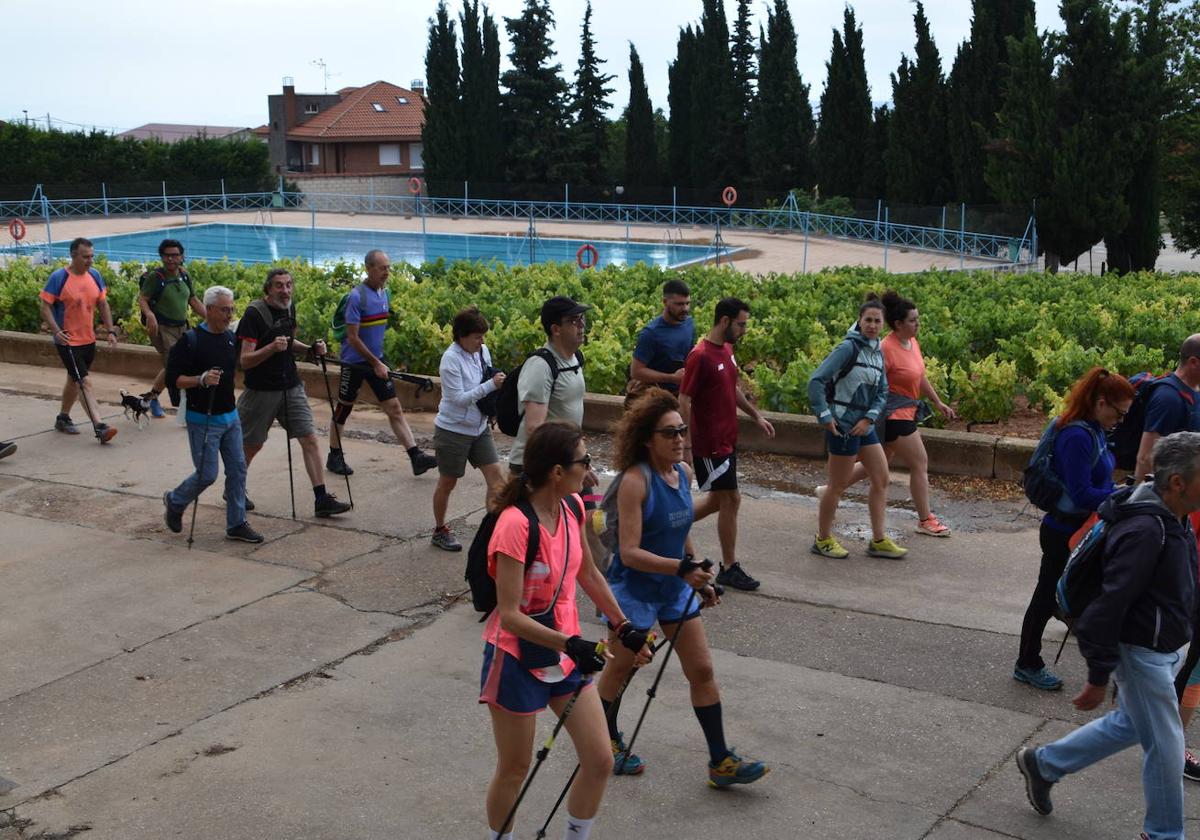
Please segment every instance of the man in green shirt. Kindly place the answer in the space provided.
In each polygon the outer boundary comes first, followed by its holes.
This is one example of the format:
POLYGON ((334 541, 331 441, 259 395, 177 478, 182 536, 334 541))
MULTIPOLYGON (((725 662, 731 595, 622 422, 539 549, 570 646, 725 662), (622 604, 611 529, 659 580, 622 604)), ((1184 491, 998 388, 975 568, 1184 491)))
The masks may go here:
POLYGON ((195 294, 190 277, 183 268, 184 247, 177 239, 164 239, 157 248, 163 265, 145 273, 141 278, 138 302, 143 322, 153 345, 163 359, 163 367, 158 373, 150 391, 142 396, 150 401, 151 416, 162 419, 165 415, 158 398, 165 384, 165 367, 168 354, 187 329, 188 307, 200 318, 206 318, 205 308, 195 294))

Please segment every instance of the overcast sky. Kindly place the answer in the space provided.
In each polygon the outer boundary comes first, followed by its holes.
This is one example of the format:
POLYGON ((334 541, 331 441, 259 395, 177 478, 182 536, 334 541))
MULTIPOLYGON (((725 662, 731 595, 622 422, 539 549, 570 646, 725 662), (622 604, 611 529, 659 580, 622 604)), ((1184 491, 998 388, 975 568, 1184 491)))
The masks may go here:
MULTIPOLYGON (((4 4, 4 66, 9 70, 0 91, 0 119, 46 119, 47 112, 60 128, 74 124, 121 130, 152 122, 253 126, 266 122, 266 95, 278 92, 284 76, 294 77, 298 91, 322 91, 325 81, 317 59, 328 65, 330 90, 382 79, 404 86, 423 75, 428 22, 437 0, 149 0, 103 0, 99 2, 44 0, 4 4)), ((594 0, 593 27, 599 56, 607 61, 604 70, 614 74, 611 116, 618 116, 627 101, 628 42, 634 42, 643 60, 654 107, 666 110, 667 68, 673 58, 679 29, 700 16, 701 0, 594 0)), ((857 0, 853 5, 863 30, 871 94, 876 103, 890 99, 889 73, 895 71, 901 52, 913 53, 912 3, 895 0, 857 0)), ((793 0, 789 3, 798 33, 800 70, 815 102, 823 85, 833 28, 841 26, 843 4, 834 0, 793 0)), ((926 12, 947 73, 957 46, 969 34, 970 0, 926 0, 926 12)), ((573 80, 585 0, 551 0, 557 23, 553 38, 565 78, 573 80)), ((500 28, 502 54, 509 49, 502 17, 518 15, 523 0, 493 0, 488 4, 500 28)), ((1057 28, 1057 2, 1039 0, 1038 28, 1057 28)), ((752 7, 757 20, 765 21, 766 0, 757 0, 752 7)), ((725 0, 731 28, 737 0, 725 0)), ((462 0, 448 3, 456 16, 462 0)))

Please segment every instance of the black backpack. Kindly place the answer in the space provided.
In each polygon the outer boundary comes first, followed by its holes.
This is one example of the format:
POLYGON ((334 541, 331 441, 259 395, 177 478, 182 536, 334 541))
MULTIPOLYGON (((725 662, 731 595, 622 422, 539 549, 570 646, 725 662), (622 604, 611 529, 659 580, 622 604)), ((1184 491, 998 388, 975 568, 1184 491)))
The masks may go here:
MULTIPOLYGON (((161 267, 145 273, 139 281, 138 285, 153 274, 157 279, 157 285, 155 290, 147 299, 148 305, 152 312, 158 317, 155 307, 170 283, 179 282, 185 283, 189 292, 189 299, 195 296, 194 287, 190 276, 181 267, 178 279, 174 280, 167 278, 161 267)), ((139 313, 141 322, 144 326, 146 322, 145 313, 139 313)))
MULTIPOLYGON (((489 543, 500 515, 498 511, 489 511, 482 520, 468 550, 464 579, 469 585, 475 610, 484 614, 480 621, 485 620, 498 603, 495 580, 488 572, 487 552, 489 543)), ((526 572, 535 560, 540 547, 540 530, 537 516, 528 500, 522 500, 515 505, 529 520, 529 536, 526 549, 525 566, 526 572)), ((582 527, 583 512, 572 495, 566 499, 568 507, 582 527)))
MULTIPOLYGON (((1063 430, 1058 428, 1056 416, 1047 425, 1023 473, 1022 485, 1027 499, 1039 509, 1048 513, 1054 512, 1066 489, 1060 477, 1052 468, 1054 447, 1058 434, 1063 430)), ((1093 469, 1099 460, 1104 442, 1093 435, 1096 446, 1092 461, 1093 469)), ((1062 427, 1079 426, 1088 427, 1084 421, 1074 421, 1062 427)))
MULTIPOLYGON (((836 387, 839 382, 847 376, 857 364, 858 356, 858 347, 851 342, 853 352, 850 358, 839 370, 834 376, 825 383, 825 390, 826 402, 832 414, 835 401, 836 387)), ((848 342, 851 340, 847 339, 844 341, 848 342)))
POLYGON ((1125 470, 1132 470, 1136 468, 1136 460, 1145 424, 1145 417, 1147 405, 1156 387, 1160 385, 1167 385, 1177 392, 1189 407, 1194 405, 1196 397, 1193 391, 1180 389, 1169 377, 1169 373, 1159 377, 1149 372, 1140 372, 1129 378, 1129 383, 1135 387, 1135 397, 1128 412, 1120 422, 1108 435, 1109 444, 1114 454, 1117 468, 1125 470))
POLYGON ((542 358, 549 366, 552 378, 551 393, 560 373, 581 370, 584 364, 584 358, 581 351, 576 351, 575 356, 576 366, 559 369, 556 356, 548 348, 542 347, 534 351, 519 365, 510 371, 497 394, 495 405, 495 413, 497 424, 501 432, 514 437, 518 434, 523 413, 518 397, 518 383, 522 367, 534 357, 542 358))

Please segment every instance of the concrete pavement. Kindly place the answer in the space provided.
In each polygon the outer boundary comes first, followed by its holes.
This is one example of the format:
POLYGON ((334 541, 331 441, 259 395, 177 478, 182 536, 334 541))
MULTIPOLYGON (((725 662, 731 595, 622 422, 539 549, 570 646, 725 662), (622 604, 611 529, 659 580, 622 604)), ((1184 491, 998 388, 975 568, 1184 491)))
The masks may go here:
MULTIPOLYGON (((338 520, 313 520, 307 483, 297 461, 297 522, 290 519, 283 438, 277 429, 251 468, 252 523, 269 537, 261 547, 225 542, 218 490, 205 493, 192 552, 162 525, 160 496, 189 470, 183 431, 166 419, 141 432, 118 416, 119 435, 109 446, 48 431, 57 410, 58 371, 0 365, 0 438, 18 438, 19 452, 0 463, 0 777, 0 839, 45 838, 484 838, 482 799, 495 757, 486 713, 477 703, 481 627, 461 600, 463 558, 429 546, 431 474, 413 478, 401 448, 372 439, 385 426, 379 413, 356 411, 346 445, 357 509, 338 520)), ((852 557, 834 562, 808 554, 816 507, 812 497, 747 487, 738 545, 747 567, 764 582, 759 594, 732 593, 706 618, 732 746, 773 766, 770 776, 748 788, 712 792, 704 784, 705 749, 678 668, 671 663, 637 744, 649 767, 642 777, 613 779, 593 837, 604 838, 744 836, 955 839, 1134 837, 1141 826, 1139 755, 1129 751, 1055 787, 1055 815, 1040 818, 1027 806, 1012 756, 1023 743, 1049 741, 1092 716, 1075 714, 1068 701, 1085 672, 1070 642, 1060 667, 1068 690, 1050 695, 1016 685, 1010 677, 1020 619, 1038 567, 1036 521, 970 498, 945 506, 964 527, 948 541, 913 536, 913 514, 893 508, 889 523, 913 552, 902 562, 866 558, 862 505, 848 504, 838 524, 852 557)), ((518 817, 518 838, 533 837, 574 763, 570 740, 559 739, 518 817)), ((482 484, 472 471, 451 498, 451 513, 465 542, 481 514, 482 484)), ((636 679, 621 716, 631 731, 651 679, 636 679)), ((109 414, 121 378, 97 374, 96 384, 109 414)), ((714 521, 696 526, 697 545, 717 557, 714 521)), ((411 418, 419 439, 429 440, 431 415, 411 418)), ((1187 802, 1190 828, 1200 815, 1193 787, 1187 802)), ((341 478, 328 475, 329 487, 345 496, 341 478)), ((562 836, 561 812, 547 836, 562 836)), ((314 399, 319 427, 329 421, 314 399)))

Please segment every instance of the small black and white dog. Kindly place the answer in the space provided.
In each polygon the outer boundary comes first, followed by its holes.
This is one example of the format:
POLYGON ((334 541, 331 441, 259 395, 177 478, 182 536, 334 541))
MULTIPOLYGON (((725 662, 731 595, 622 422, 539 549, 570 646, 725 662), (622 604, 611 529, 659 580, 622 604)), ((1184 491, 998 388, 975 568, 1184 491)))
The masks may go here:
POLYGON ((150 395, 133 395, 122 389, 120 393, 121 397, 121 404, 126 418, 133 420, 139 429, 144 429, 149 422, 150 404, 150 395))

